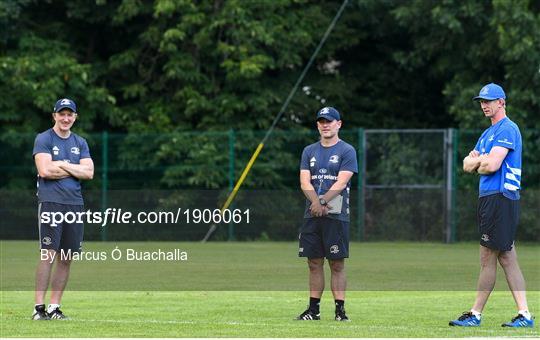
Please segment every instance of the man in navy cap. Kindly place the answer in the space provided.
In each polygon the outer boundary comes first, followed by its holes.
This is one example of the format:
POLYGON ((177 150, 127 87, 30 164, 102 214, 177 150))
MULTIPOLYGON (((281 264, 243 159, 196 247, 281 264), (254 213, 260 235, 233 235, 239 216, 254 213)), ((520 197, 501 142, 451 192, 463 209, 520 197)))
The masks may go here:
POLYGON ((77 118, 77 108, 74 101, 65 97, 57 101, 54 107, 52 115, 55 126, 37 135, 34 145, 33 154, 38 174, 38 214, 41 255, 36 274, 35 306, 32 320, 66 319, 60 308, 61 299, 69 276, 71 260, 71 254, 81 251, 83 236, 83 226, 80 216, 74 221, 72 217, 84 211, 80 180, 89 180, 93 178, 94 167, 86 140, 70 131, 77 118), (49 285, 49 278, 51 283, 51 290, 50 303, 46 311, 44 302, 46 292, 49 285), (64 215, 67 221, 58 222, 52 221, 52 214, 64 215), (51 275, 53 263, 57 263, 55 270, 51 275))
POLYGON ((344 309, 346 284, 346 279, 344 265, 344 259, 348 257, 349 241, 349 203, 350 181, 354 173, 358 173, 358 167, 355 148, 338 138, 338 133, 342 123, 339 112, 331 107, 324 107, 317 114, 317 126, 321 137, 319 141, 306 147, 302 153, 300 169, 300 179, 301 187, 307 199, 303 225, 300 230, 299 241, 299 256, 308 258, 310 296, 308 308, 295 319, 300 320, 320 320, 319 304, 324 288, 324 257, 328 259, 331 275, 331 287, 335 302, 335 321, 349 321, 344 309))
POLYGON ((518 263, 514 243, 519 217, 519 202, 521 185, 522 141, 518 126, 506 116, 506 96, 501 86, 491 83, 484 86, 474 100, 479 102, 484 115, 491 120, 491 126, 482 133, 475 147, 463 161, 463 170, 469 173, 476 173, 480 175, 478 208, 477 212, 480 243, 480 259, 481 267, 478 282, 476 299, 471 309, 457 319, 449 322, 451 326, 479 326, 481 322, 481 314, 490 294, 494 288, 498 261, 505 272, 506 279, 517 306, 518 314, 511 321, 502 325, 504 327, 533 327, 534 321, 528 309, 525 288, 525 281, 518 263))

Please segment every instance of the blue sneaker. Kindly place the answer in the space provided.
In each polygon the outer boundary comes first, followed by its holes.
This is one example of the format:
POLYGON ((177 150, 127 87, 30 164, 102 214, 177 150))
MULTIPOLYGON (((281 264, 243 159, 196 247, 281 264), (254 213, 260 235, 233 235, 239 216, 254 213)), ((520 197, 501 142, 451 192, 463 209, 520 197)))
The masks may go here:
POLYGON ((534 319, 532 316, 530 320, 526 318, 523 315, 519 314, 517 316, 513 318, 510 322, 503 324, 502 323, 502 327, 514 327, 518 328, 519 327, 532 328, 534 325, 534 319))
POLYGON ((476 327, 480 326, 481 320, 482 319, 479 319, 475 316, 469 311, 470 312, 465 312, 456 320, 450 321, 449 324, 451 326, 475 327, 476 327))

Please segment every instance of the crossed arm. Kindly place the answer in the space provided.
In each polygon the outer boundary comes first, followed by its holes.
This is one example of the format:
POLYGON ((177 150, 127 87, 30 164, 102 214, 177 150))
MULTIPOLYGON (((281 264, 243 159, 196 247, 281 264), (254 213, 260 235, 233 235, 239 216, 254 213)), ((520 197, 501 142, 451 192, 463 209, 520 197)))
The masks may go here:
MULTIPOLYGON (((300 180, 301 188, 307 198, 311 203, 310 210, 313 215, 318 217, 327 215, 329 207, 327 206, 322 206, 319 202, 319 198, 311 182, 311 174, 309 170, 300 170, 300 180)), ((339 171, 337 180, 331 187, 322 197, 327 202, 328 202, 338 195, 340 192, 346 188, 347 184, 353 175, 353 172, 349 171, 339 171)))
POLYGON ((94 172, 94 165, 91 158, 84 158, 80 160, 80 164, 73 164, 63 161, 52 161, 52 155, 45 153, 39 153, 35 155, 35 163, 39 176, 46 179, 60 179, 72 176, 81 180, 89 180, 93 178, 94 172))
POLYGON ((465 172, 472 173, 476 172, 481 175, 488 175, 498 171, 502 164, 505 158, 509 151, 509 149, 500 146, 496 146, 491 149, 490 154, 485 154, 481 155, 477 150, 472 150, 467 157, 464 158, 463 163, 463 169, 465 172))

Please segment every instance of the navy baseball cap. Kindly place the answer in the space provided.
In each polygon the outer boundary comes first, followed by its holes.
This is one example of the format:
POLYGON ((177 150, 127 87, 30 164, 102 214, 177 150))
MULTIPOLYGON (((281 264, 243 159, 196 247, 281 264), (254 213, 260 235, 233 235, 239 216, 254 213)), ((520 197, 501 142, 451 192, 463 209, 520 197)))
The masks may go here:
POLYGON ((502 87, 498 85, 493 83, 488 83, 490 84, 485 85, 480 91, 478 96, 474 97, 473 100, 487 100, 506 99, 506 96, 504 91, 502 87))
POLYGON ((329 121, 340 120, 340 115, 338 111, 335 108, 331 107, 325 107, 318 111, 316 120, 318 121, 318 120, 323 118, 329 121))
POLYGON ((73 112, 77 112, 77 108, 75 103, 73 100, 66 98, 64 98, 57 101, 54 107, 54 112, 60 112, 62 109, 67 108, 73 111, 73 112))

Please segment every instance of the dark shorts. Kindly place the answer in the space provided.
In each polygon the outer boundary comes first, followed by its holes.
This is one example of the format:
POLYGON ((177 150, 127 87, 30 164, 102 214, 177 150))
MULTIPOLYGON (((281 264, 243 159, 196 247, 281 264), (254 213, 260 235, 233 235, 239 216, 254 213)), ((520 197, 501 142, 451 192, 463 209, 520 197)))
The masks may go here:
POLYGON ((69 205, 50 202, 43 202, 38 204, 38 214, 39 236, 41 249, 53 249, 57 251, 64 249, 65 251, 70 250, 73 252, 81 252, 84 229, 83 223, 77 223, 78 215, 75 221, 71 221, 72 214, 65 215, 69 212, 76 214, 84 211, 83 205, 69 205), (52 213, 63 213, 63 216, 67 217, 68 221, 58 222, 54 223, 52 213), (51 224, 57 224, 55 227, 51 224), (46 220, 48 215, 48 221, 46 220))
POLYGON ((477 211, 478 225, 481 245, 494 250, 505 251, 510 251, 514 243, 517 227, 519 220, 519 200, 512 200, 505 197, 501 194, 493 194, 495 195, 484 196, 479 198, 477 211))
POLYGON ((306 218, 300 230, 299 239, 299 257, 315 258, 340 259, 349 257, 349 222, 346 222, 325 217, 320 217, 316 218, 306 218))

